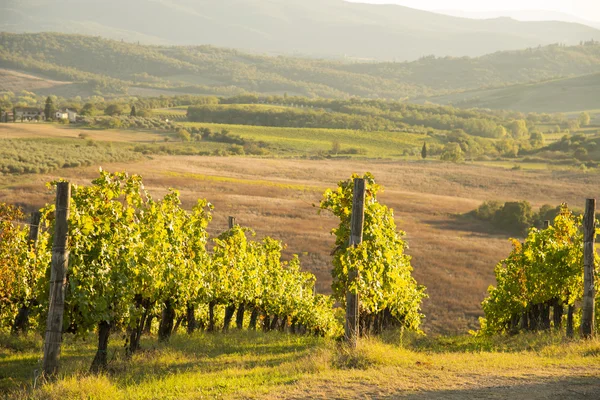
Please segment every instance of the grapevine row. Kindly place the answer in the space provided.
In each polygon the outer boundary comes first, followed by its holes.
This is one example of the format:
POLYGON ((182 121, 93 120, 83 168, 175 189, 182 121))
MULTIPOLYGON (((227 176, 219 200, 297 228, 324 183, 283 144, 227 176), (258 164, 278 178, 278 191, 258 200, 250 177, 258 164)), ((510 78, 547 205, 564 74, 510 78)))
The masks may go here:
MULTIPOLYGON (((211 240, 206 230, 212 218, 212 204, 200 199, 189 212, 182 208, 179 193, 173 189, 161 199, 154 199, 145 189, 140 176, 102 171, 90 186, 73 186, 70 201, 68 242, 69 256, 63 330, 82 338, 94 331, 98 333, 98 349, 91 368, 96 371, 106 368, 108 342, 111 332, 127 332, 126 351, 129 356, 139 350, 141 334, 150 330, 154 321, 158 319, 158 339, 164 342, 183 325, 190 334, 197 329, 228 331, 233 323, 240 329, 286 330, 295 333, 340 337, 343 331, 340 316, 334 302, 344 303, 346 290, 359 291, 361 298, 361 322, 363 333, 378 332, 391 324, 418 330, 421 319, 420 305, 425 289, 414 282, 402 232, 397 232, 392 211, 378 202, 375 196, 380 189, 371 175, 367 175, 368 193, 365 214, 365 241, 358 247, 348 247, 349 211, 352 206, 352 180, 340 182, 337 190, 326 192, 320 207, 329 210, 340 219, 340 226, 332 232, 337 236, 334 258, 334 297, 315 294, 315 275, 301 270, 297 255, 287 262, 282 260, 283 243, 271 238, 255 240, 253 231, 234 224, 226 231, 211 240), (347 282, 348 268, 358 269, 361 279, 357 282, 347 282)), ((11 222, 24 219, 22 213, 14 207, 1 205, 0 275, 0 315, 3 327, 11 325, 14 333, 26 331, 31 321, 42 329, 48 316, 51 261, 56 205, 48 205, 42 209, 38 240, 29 240, 31 228, 11 222)))
MULTIPOLYGON (((584 253, 582 225, 583 217, 574 215, 564 204, 553 224, 542 230, 532 228, 523 242, 512 239, 513 250, 506 259, 502 260, 495 268, 497 287, 489 287, 489 296, 482 302, 485 318, 481 319, 482 332, 487 334, 502 333, 516 333, 522 331, 548 330, 553 326, 557 331, 564 327, 563 321, 566 317, 566 331, 569 336, 573 336, 574 326, 579 318, 574 307, 582 300, 583 294, 584 265, 583 261, 584 253)), ((598 274, 598 255, 594 251, 596 274, 598 274)))

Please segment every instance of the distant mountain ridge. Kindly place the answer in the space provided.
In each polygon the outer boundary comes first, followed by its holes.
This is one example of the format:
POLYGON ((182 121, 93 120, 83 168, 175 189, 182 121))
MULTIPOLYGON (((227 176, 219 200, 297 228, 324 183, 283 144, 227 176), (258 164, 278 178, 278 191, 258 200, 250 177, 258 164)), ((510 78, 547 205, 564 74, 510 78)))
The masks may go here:
POLYGON ((526 10, 516 11, 512 10, 502 11, 476 12, 471 12, 460 10, 454 10, 448 9, 446 10, 436 10, 435 12, 451 16, 475 19, 489 19, 507 17, 520 21, 558 21, 574 23, 585 25, 596 29, 600 29, 600 21, 595 21, 578 17, 570 14, 556 11, 538 10, 526 10))
POLYGON ((0 5, 0 31, 13 32, 58 32, 86 34, 151 44, 210 45, 243 49, 247 51, 331 57, 349 57, 385 60, 414 60, 426 55, 447 56, 477 56, 497 51, 526 48, 555 43, 576 44, 583 40, 600 39, 600 31, 584 25, 562 22, 521 22, 509 19, 476 20, 453 17, 394 5, 380 5, 353 3, 336 0, 96 0, 3 0, 0 5))

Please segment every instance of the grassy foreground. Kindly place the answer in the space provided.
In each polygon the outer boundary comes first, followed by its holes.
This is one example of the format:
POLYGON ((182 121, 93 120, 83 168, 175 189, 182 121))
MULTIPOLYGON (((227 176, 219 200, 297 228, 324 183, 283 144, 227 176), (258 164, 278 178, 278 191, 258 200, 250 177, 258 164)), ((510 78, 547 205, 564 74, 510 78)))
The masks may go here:
POLYGON ((182 399, 217 398, 369 398, 373 397, 440 398, 596 398, 600 395, 600 341, 570 342, 555 334, 532 334, 506 338, 401 338, 396 332, 381 339, 364 339, 356 352, 350 353, 342 346, 330 340, 273 333, 236 332, 223 335, 196 334, 192 336, 177 335, 167 344, 157 344, 155 338, 145 338, 142 351, 130 361, 123 358, 123 341, 114 334, 109 354, 109 371, 103 375, 91 375, 87 372, 94 353, 94 338, 81 342, 67 336, 61 363, 61 373, 58 381, 32 388, 34 371, 39 368, 42 342, 38 337, 16 338, 0 335, 0 392, 8 399, 182 399))

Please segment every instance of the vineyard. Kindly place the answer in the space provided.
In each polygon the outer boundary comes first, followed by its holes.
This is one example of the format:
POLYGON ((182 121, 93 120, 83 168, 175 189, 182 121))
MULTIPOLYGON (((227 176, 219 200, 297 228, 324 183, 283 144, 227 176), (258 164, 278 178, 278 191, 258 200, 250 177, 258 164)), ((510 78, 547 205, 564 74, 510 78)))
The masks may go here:
MULTIPOLYGON (((251 229, 237 225, 235 217, 229 217, 229 229, 212 238, 208 233, 214 207, 205 199, 198 200, 192 208, 183 209, 179 193, 173 189, 161 199, 152 198, 139 175, 102 172, 89 186, 77 186, 58 180, 47 185, 56 192, 56 204, 45 205, 28 224, 21 210, 5 203, 0 206, 0 314, 2 331, 10 331, 15 337, 30 338, 29 332, 45 332, 43 377, 55 377, 62 342, 69 360, 74 347, 95 335, 96 346, 87 361, 89 371, 94 374, 114 373, 115 353, 122 354, 119 368, 127 369, 155 346, 184 346, 186 337, 195 344, 200 336, 207 345, 232 335, 260 342, 259 334, 297 336, 299 345, 319 345, 311 340, 351 341, 351 322, 356 324, 355 333, 370 349, 354 342, 355 350, 343 346, 325 350, 334 368, 365 368, 382 363, 372 351, 383 351, 369 339, 377 336, 388 342, 399 330, 401 339, 424 346, 487 348, 490 338, 554 330, 553 343, 565 336, 594 336, 597 303, 589 307, 590 291, 600 261, 595 251, 590 263, 595 233, 595 210, 589 201, 585 216, 577 216, 563 205, 558 216, 543 229, 532 228, 523 242, 513 240, 513 252, 496 267, 497 287, 491 287, 483 306, 485 314, 474 343, 444 342, 425 344, 420 327, 422 322, 421 303, 427 296, 424 287, 415 281, 404 233, 397 228, 392 210, 377 200, 382 188, 371 174, 355 175, 324 192, 318 212, 333 214, 340 222, 332 232, 336 239, 332 255, 333 295, 316 294, 314 275, 302 270, 298 256, 283 257, 284 243, 268 237, 258 240, 251 229), (362 206, 359 239, 356 230, 356 211, 362 206), (363 201, 356 198, 361 181, 363 201), (352 315, 352 304, 356 304, 356 315, 352 315)), ((590 349, 580 351, 598 354, 590 341, 590 349)), ((7 340, 0 334, 9 349, 15 339, 7 340)), ((394 347, 384 351, 395 355, 394 347)))
POLYGON ((275 330, 337 338, 341 336, 343 318, 334 306, 336 300, 343 302, 347 288, 359 291, 363 303, 361 310, 363 334, 370 332, 380 333, 384 328, 394 325, 418 330, 422 316, 419 311, 424 290, 411 277, 410 259, 403 254, 405 245, 395 227, 391 210, 378 203, 375 197, 379 187, 369 174, 369 195, 365 212, 367 229, 363 245, 352 249, 347 246, 347 218, 352 207, 349 181, 341 183, 337 190, 326 192, 321 207, 340 217, 335 263, 336 290, 333 297, 314 293, 315 276, 301 270, 298 258, 282 261, 283 243, 267 237, 260 241, 252 240, 253 231, 236 225, 234 218, 230 218, 230 229, 210 241, 206 228, 211 220, 212 204, 200 199, 190 212, 182 209, 178 192, 173 190, 162 199, 156 200, 145 190, 140 176, 103 172, 90 186, 73 186, 72 193, 61 194, 59 189, 70 188, 65 182, 53 182, 48 186, 58 188, 56 205, 48 205, 42 209, 35 223, 22 225, 16 223, 24 218, 19 209, 3 204, 1 253, 2 299, 0 311, 4 325, 16 333, 25 332, 33 326, 60 335, 65 331, 83 339, 93 332, 98 333, 98 347, 91 369, 98 372, 106 368, 110 333, 126 332, 126 353, 130 356, 140 349, 141 336, 156 327, 159 341, 167 342, 173 333, 184 327, 190 334, 199 329, 209 332, 228 331, 234 319, 237 329, 271 331, 275 330), (68 213, 68 251, 61 243, 61 231, 60 210, 68 213), (356 289, 345 278, 350 265, 359 269, 363 278, 356 289), (64 296, 64 311, 56 311, 54 302, 64 296), (67 198, 68 205, 58 203, 60 198, 67 198), (56 263, 64 266, 56 271, 56 263))
MULTIPOLYGON (((514 334, 524 330, 533 331, 554 329, 559 332, 563 327, 564 312, 566 307, 566 334, 570 337, 574 336, 575 317, 583 326, 582 314, 575 315, 575 306, 584 300, 584 240, 583 217, 577 217, 564 205, 551 226, 548 220, 546 229, 540 230, 532 228, 523 243, 513 239, 513 250, 509 256, 498 264, 495 271, 498 286, 490 288, 490 296, 482 303, 486 317, 481 320, 482 331, 489 334, 506 333, 514 334)), ((593 276, 600 273, 598 254, 593 250, 592 286, 593 288, 593 276)), ((592 307, 592 311, 600 305, 596 299, 596 305, 592 307)), ((594 236, 597 223, 593 222, 594 236)))

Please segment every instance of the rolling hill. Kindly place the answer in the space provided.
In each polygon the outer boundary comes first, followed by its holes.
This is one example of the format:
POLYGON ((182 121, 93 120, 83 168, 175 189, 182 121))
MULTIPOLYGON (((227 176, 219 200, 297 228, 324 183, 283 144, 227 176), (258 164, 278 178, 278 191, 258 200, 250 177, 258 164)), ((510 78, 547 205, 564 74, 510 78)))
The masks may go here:
MULTIPOLYGON (((0 68, 29 74, 55 81, 65 81, 74 83, 48 89, 38 89, 36 93, 61 95, 65 97, 130 93, 139 96, 149 95, 204 94, 228 96, 244 93, 283 94, 333 98, 363 97, 407 100, 489 88, 499 88, 548 80, 600 73, 600 44, 595 41, 572 47, 553 45, 516 51, 499 52, 477 58, 461 57, 426 57, 413 62, 357 63, 296 57, 255 55, 234 50, 209 46, 166 46, 134 44, 88 36, 44 33, 36 34, 20 34, 0 33, 0 68)), ((21 88, 13 86, 10 90, 14 91, 31 89, 26 85, 21 88)), ((458 96, 470 96, 469 92, 458 96)), ((447 101, 436 97, 435 101, 447 101)))
POLYGON ((510 109, 525 112, 571 112, 600 109, 600 98, 598 94, 600 90, 600 73, 571 78, 559 79, 539 83, 515 85, 510 87, 495 89, 479 90, 442 96, 428 99, 430 101, 439 104, 451 105, 464 108, 510 109))
POLYGON ((46 79, 28 74, 19 73, 14 71, 0 69, 0 91, 20 92, 21 90, 38 92, 45 89, 56 90, 60 87, 66 85, 70 85, 70 82, 62 82, 46 79))
POLYGON ((432 53, 438 56, 478 56, 491 52, 558 43, 574 44, 593 38, 600 38, 600 31, 584 25, 564 22, 522 22, 506 18, 479 20, 453 17, 394 5, 380 5, 351 3, 340 0, 182 0, 129 0, 125 2, 116 0, 4 0, 0 6, 0 31, 15 32, 34 32, 53 31, 94 35, 153 44, 197 45, 204 44, 237 48, 257 52, 314 55, 332 57, 370 58, 384 60, 413 60, 432 53))

